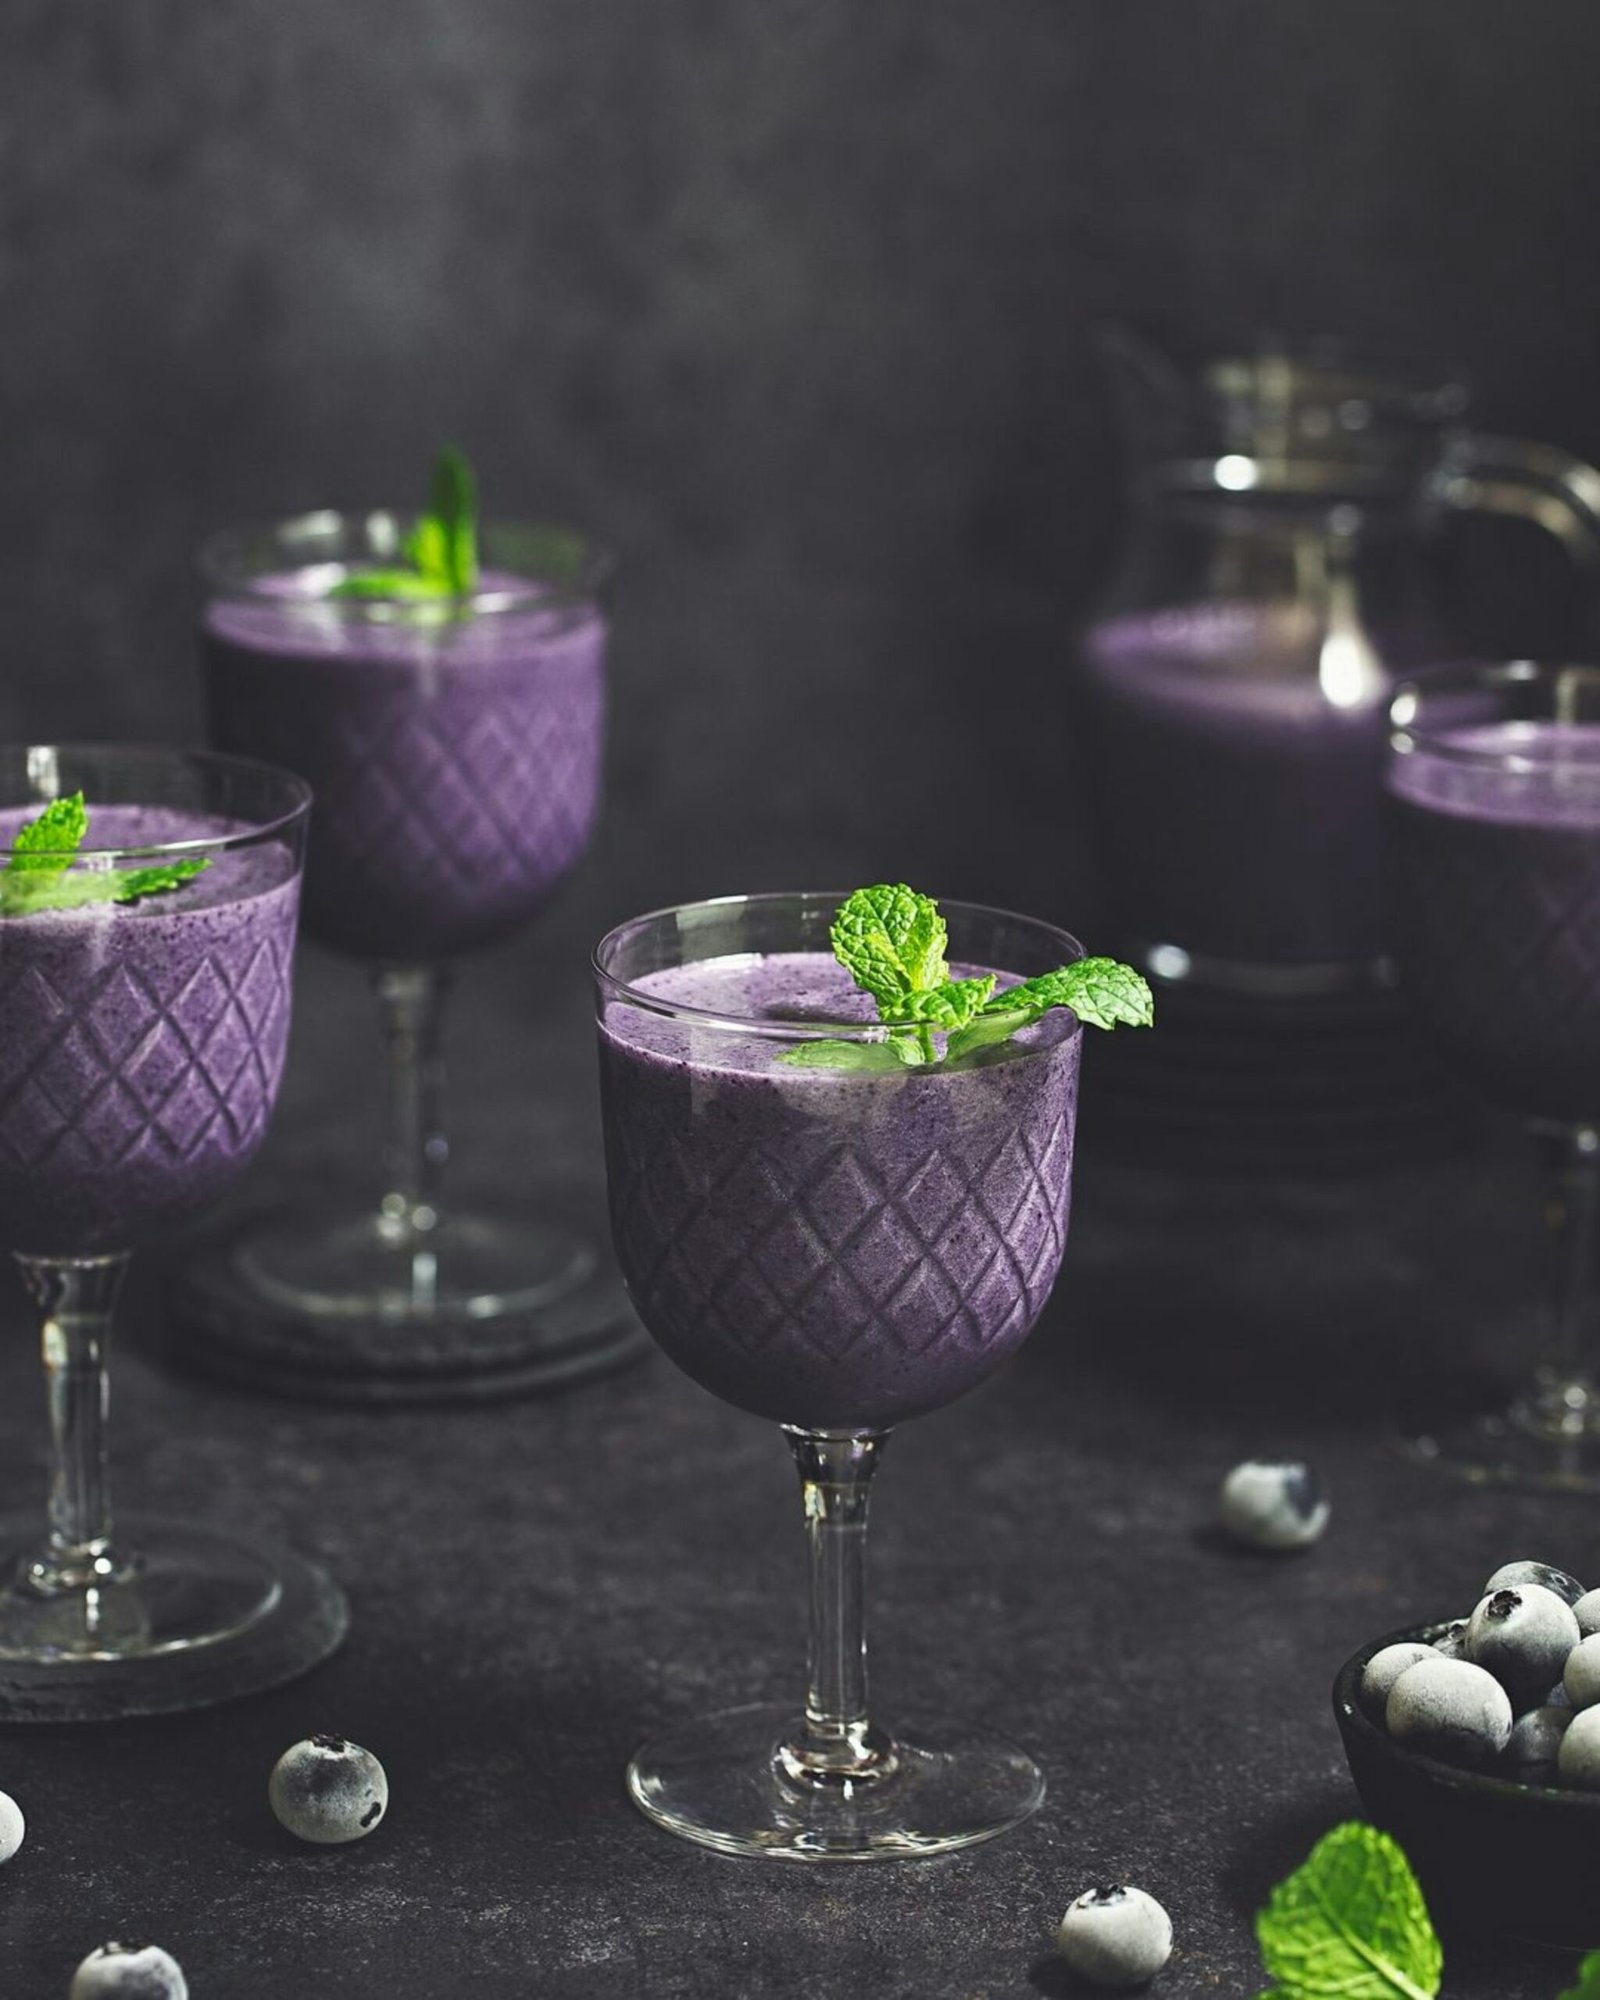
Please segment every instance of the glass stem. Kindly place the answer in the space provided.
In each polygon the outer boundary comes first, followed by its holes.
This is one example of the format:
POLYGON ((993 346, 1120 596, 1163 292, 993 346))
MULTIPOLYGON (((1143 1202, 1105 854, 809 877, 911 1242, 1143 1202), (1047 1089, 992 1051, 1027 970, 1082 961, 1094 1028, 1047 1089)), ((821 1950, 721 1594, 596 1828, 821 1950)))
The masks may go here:
POLYGON ((1558 1263, 1551 1352, 1538 1380, 1535 1417, 1541 1428, 1569 1436, 1600 1429, 1600 1396, 1593 1373, 1594 1265, 1600 1234, 1600 1128, 1582 1123, 1545 1140, 1551 1191, 1547 1209, 1558 1263))
MULTIPOLYGON (((424 1254, 439 1220, 440 1187, 448 1153, 442 1114, 444 1078, 442 1015, 451 975, 438 965, 382 966, 374 969, 373 982, 380 1009, 385 1046, 388 1096, 387 1134, 383 1152, 384 1189, 379 1206, 379 1230, 385 1242, 424 1254)), ((413 1276, 425 1284, 426 1274, 418 1269, 413 1276)))
POLYGON ((113 1548, 106 1440, 109 1399, 108 1366, 112 1313, 127 1267, 127 1255, 86 1258, 40 1258, 18 1255, 17 1262, 40 1317, 42 1358, 46 1375, 52 1437, 48 1542, 28 1567, 29 1582, 43 1594, 90 1590, 132 1573, 113 1548))
POLYGON ((849 1798, 856 1788, 886 1776, 895 1766, 890 1740, 871 1727, 868 1715, 865 1625, 865 1556, 870 1484, 887 1432, 833 1433, 784 1427, 801 1479, 809 1557, 810 1599, 808 1679, 804 1723, 796 1740, 780 1746, 776 1756, 780 1774, 796 1785, 849 1798))

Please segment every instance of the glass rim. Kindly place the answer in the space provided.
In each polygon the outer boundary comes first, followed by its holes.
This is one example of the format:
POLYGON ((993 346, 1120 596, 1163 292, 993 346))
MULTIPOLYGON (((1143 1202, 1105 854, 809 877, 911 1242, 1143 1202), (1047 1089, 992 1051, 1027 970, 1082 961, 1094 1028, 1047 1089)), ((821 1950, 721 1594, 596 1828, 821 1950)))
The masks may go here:
POLYGON ((370 532, 374 524, 385 524, 397 546, 403 529, 418 522, 422 510, 380 507, 363 509, 321 508, 281 517, 255 517, 215 529, 200 541, 193 561, 203 583, 215 596, 293 610, 302 609, 353 621, 394 618, 395 613, 459 612, 500 613, 522 609, 550 608, 551 602, 582 602, 596 597, 615 576, 615 553, 583 530, 563 523, 496 516, 479 522, 479 535, 560 533, 575 536, 584 546, 581 574, 569 585, 529 578, 525 588, 492 588, 422 600, 398 597, 335 598, 325 595, 301 599, 261 589, 259 576, 241 572, 245 552, 254 544, 276 538, 312 537, 352 530, 370 532))
MULTIPOLYGON (((294 797, 294 802, 283 812, 233 833, 108 847, 85 844, 73 849, 31 849, 35 853, 61 854, 77 860, 217 853, 269 839, 298 827, 309 817, 313 802, 313 790, 305 780, 280 766, 207 748, 151 743, 119 743, 85 740, 66 740, 52 743, 30 744, 19 741, 0 741, 0 767, 15 756, 29 761, 45 753, 58 757, 100 756, 176 764, 194 764, 224 772, 266 777, 279 783, 294 797)), ((0 843, 0 866, 18 850, 7 843, 0 843)), ((41 799, 31 802, 40 812, 53 801, 41 799)), ((26 811, 27 802, 3 809, 26 811)))
MULTIPOLYGON (((891 1028, 883 1022, 782 1021, 726 1013, 667 1000, 645 992, 609 971, 602 961, 609 947, 617 947, 652 924, 693 911, 731 910, 749 905, 771 908, 784 903, 842 906, 852 891, 785 890, 726 895, 661 906, 639 914, 612 927, 596 943, 590 957, 592 973, 607 996, 659 1017, 762 1039, 796 1042, 821 1039, 873 1044, 886 1042, 891 1028)), ((1078 938, 1047 921, 1002 908, 955 899, 936 899, 943 916, 969 915, 1021 925, 1059 941, 1063 947, 1062 964, 1088 955, 1078 938)))
MULTIPOLYGON (((1524 770, 1571 768, 1557 740, 1545 747, 1506 744, 1492 749, 1448 740, 1462 730, 1461 722, 1430 728, 1417 721, 1428 703, 1446 694, 1553 684, 1555 714, 1546 719, 1559 723, 1579 719, 1560 715, 1562 679, 1570 677, 1571 685, 1586 685, 1600 695, 1600 663, 1520 659, 1463 663, 1436 674, 1416 675, 1396 686, 1388 708, 1390 750, 1399 757, 1421 753, 1440 761, 1478 769, 1515 767, 1524 770)), ((1511 717, 1513 723, 1530 719, 1511 717)))

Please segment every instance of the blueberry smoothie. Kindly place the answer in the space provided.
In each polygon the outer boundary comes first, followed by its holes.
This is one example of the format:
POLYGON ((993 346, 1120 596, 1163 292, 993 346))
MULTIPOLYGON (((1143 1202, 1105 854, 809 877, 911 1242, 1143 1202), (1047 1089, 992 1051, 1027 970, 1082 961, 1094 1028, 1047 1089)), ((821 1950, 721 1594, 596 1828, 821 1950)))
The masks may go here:
MULTIPOLYGON (((242 1172, 262 1138, 282 1073, 290 1018, 290 980, 299 888, 296 858, 284 842, 268 840, 213 852, 207 870, 180 888, 128 904, 99 904, 0 917, 0 1244, 29 1254, 66 1255, 125 1250, 215 1200, 242 1172)), ((96 805, 89 799, 92 848, 109 848, 245 835, 249 828, 215 816, 179 809, 96 805)), ((0 814, 0 849, 33 812, 0 814)))
POLYGON ((1083 650, 1098 822, 1113 918, 1137 945, 1176 944, 1193 956, 1262 965, 1367 963, 1382 953, 1378 810, 1389 683, 1368 646, 1328 649, 1320 624, 1299 607, 1221 603, 1105 620, 1089 633, 1083 650))
POLYGON ((316 795, 305 887, 305 928, 322 943, 361 957, 415 962, 450 957, 494 942, 536 913, 586 849, 598 803, 606 623, 596 605, 546 598, 517 576, 485 573, 470 608, 355 605, 327 598, 325 569, 263 575, 207 607, 202 629, 211 737, 216 746, 282 765, 309 780, 316 795))
POLYGON ((1453 729, 1392 759, 1387 786, 1388 830, 1392 846, 1392 927, 1404 993, 1449 1054, 1486 1093, 1522 1113, 1571 1122, 1600 1116, 1600 724, 1504 720, 1453 729))
POLYGON ((604 1001, 600 1040, 602 1102, 616 1249, 635 1304, 650 1333, 684 1370, 716 1395, 769 1419, 823 1430, 880 1428, 952 1401, 987 1376, 1030 1332, 1056 1277, 1067 1229, 1081 1034, 1072 1014, 1058 1009, 1004 1044, 950 1067, 848 1073, 785 1064, 783 1041, 738 1032, 738 1021, 854 1023, 873 1019, 872 1003, 829 954, 805 952, 715 957, 642 976, 632 990, 676 1008, 695 1007, 733 1020, 718 1028, 649 1012, 613 994, 604 1001))

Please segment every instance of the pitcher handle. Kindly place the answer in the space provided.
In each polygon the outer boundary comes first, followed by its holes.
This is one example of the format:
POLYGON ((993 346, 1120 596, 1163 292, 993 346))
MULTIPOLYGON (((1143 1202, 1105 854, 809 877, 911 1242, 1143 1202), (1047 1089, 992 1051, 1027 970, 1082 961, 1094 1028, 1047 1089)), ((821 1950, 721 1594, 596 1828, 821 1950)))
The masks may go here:
POLYGON ((1600 567, 1600 470, 1559 448, 1537 442, 1458 431, 1451 438, 1429 482, 1430 496, 1453 509, 1501 514, 1526 519, 1553 535, 1579 565, 1600 567))

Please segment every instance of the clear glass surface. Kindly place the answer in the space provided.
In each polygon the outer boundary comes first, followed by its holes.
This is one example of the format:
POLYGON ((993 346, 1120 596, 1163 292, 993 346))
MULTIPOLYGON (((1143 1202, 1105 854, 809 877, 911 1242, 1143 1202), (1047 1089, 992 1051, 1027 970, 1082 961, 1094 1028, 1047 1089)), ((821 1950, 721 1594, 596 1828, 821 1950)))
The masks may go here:
MULTIPOLYGON (((1034 1811, 1045 1780, 1027 1754, 984 1730, 951 1725, 909 1737, 879 1727, 868 1710, 865 1637, 865 1549, 870 1484, 892 1426, 975 1387, 1027 1337, 1056 1277, 1067 1228, 1081 1030, 1060 1012, 1016 1041, 950 1068, 818 1068, 789 1061, 805 1043, 841 1039, 868 1051, 883 1038, 829 954, 827 929, 842 895, 785 894, 727 899, 660 912, 614 930, 595 952, 601 1081, 614 1245, 644 1325, 676 1362, 716 1395, 781 1424, 799 1472, 810 1572, 809 1664, 803 1699, 787 1710, 743 1707, 696 1716, 638 1752, 627 1769, 629 1794, 648 1816, 674 1832, 720 1851, 795 1860, 867 1860, 939 1853, 996 1836, 1034 1811)), ((1076 941, 1047 925, 972 906, 948 905, 951 966, 1030 978, 1082 955, 1076 941)))
POLYGON ((561 1220, 445 1203, 444 1015, 456 960, 514 933, 537 915, 584 852, 598 810, 609 565, 584 539, 562 529, 491 523, 481 531, 482 583, 470 598, 439 603, 329 598, 328 589, 355 568, 396 561, 412 522, 385 511, 358 516, 323 513, 218 535, 201 555, 209 596, 200 629, 211 737, 222 748, 268 757, 305 776, 318 795, 306 873, 306 932, 320 944, 367 963, 376 1001, 386 1077, 386 1131, 369 1198, 356 1193, 259 1219, 197 1272, 189 1303, 214 1361, 223 1353, 263 1380, 277 1376, 305 1394, 349 1395, 363 1377, 381 1399, 403 1382, 437 1391, 480 1374, 530 1387, 612 1363, 639 1345, 613 1270, 592 1244, 561 1220))
POLYGON ((1404 997, 1430 1039, 1463 1078, 1496 1104, 1523 1117, 1540 1148, 1545 1173, 1551 1280, 1540 1318, 1544 1360, 1501 1406, 1461 1420, 1417 1423, 1409 1445, 1419 1459, 1478 1481, 1510 1481, 1593 1490, 1600 1485, 1600 1379, 1596 1369, 1594 1264, 1600 1204, 1600 668, 1519 663, 1468 669, 1403 688, 1396 695, 1385 805, 1391 880, 1392 930, 1404 997))
POLYGON ((42 1533, 11 1524, 9 1579, 0 1589, 0 1720, 80 1720, 181 1709, 256 1691, 305 1670, 336 1647, 348 1622, 342 1597, 321 1571, 293 1556, 181 1525, 114 1522, 108 1480, 109 1355, 114 1309, 132 1249, 217 1200, 248 1167, 273 1109, 287 1042, 294 940, 309 791, 296 777, 237 759, 162 747, 0 746, 0 869, 10 865, 14 832, 53 799, 82 790, 91 814, 86 844, 65 867, 74 878, 200 859, 206 868, 173 893, 0 916, 0 1243, 11 1250, 38 1317, 52 1440, 47 1523, 42 1533))

